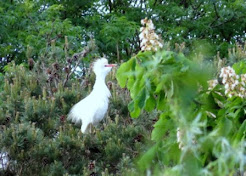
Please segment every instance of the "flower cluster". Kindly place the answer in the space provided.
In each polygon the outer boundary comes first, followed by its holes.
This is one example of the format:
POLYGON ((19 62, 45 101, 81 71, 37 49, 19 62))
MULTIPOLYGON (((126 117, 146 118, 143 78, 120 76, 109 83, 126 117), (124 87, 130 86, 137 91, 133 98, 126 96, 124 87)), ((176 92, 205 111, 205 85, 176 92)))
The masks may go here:
POLYGON ((177 137, 177 143, 179 143, 179 149, 183 150, 184 148, 184 146, 182 140, 181 140, 184 134, 182 133, 184 132, 181 132, 180 128, 177 128, 177 135, 176 133, 177 137))
POLYGON ((242 86, 246 86, 246 74, 241 74, 241 82, 242 86))
MULTIPOLYGON (((180 150, 184 150, 185 147, 184 140, 185 131, 183 129, 177 128, 177 134, 176 132, 177 141, 178 145, 179 143, 179 148, 180 150)), ((195 136, 193 136, 192 141, 192 145, 195 145, 197 142, 195 138, 195 136)))
POLYGON ((240 93, 239 96, 243 98, 245 98, 246 96, 246 87, 245 89, 246 85, 246 74, 242 74, 240 75, 241 79, 239 89, 240 93))
MULTIPOLYGON (((232 67, 228 66, 229 67, 223 67, 219 76, 221 79, 222 77, 222 83, 225 87, 225 95, 227 95, 229 97, 237 96, 242 98, 246 98, 246 74, 237 75, 235 71, 232 67)), ((218 81, 216 80, 209 80, 208 83, 209 87, 208 90, 212 90, 218 83, 218 81)))
POLYGON ((228 66, 221 69, 221 73, 220 73, 219 77, 222 78, 222 82, 225 86, 225 93, 228 97, 237 96, 241 97, 242 98, 246 97, 246 92, 244 87, 245 85, 245 81, 244 81, 246 77, 243 75, 241 75, 241 81, 238 79, 240 78, 239 75, 236 74, 234 69, 232 67, 228 66))
POLYGON ((142 51, 157 51, 158 49, 163 47, 163 43, 162 45, 160 37, 156 34, 154 30, 155 28, 152 22, 152 20, 148 20, 147 18, 141 20, 141 24, 145 27, 141 27, 140 29, 140 33, 139 37, 141 42, 140 45, 142 51))

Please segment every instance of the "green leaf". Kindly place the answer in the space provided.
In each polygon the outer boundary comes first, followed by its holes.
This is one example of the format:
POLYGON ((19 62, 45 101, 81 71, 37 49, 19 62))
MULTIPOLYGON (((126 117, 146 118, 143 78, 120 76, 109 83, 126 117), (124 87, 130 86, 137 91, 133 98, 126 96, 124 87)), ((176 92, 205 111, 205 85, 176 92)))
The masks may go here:
POLYGON ((165 110, 166 104, 165 94, 164 91, 161 91, 159 94, 158 98, 157 99, 157 109, 162 111, 165 110))
POLYGON ((232 65, 234 66, 232 66, 236 73, 237 74, 245 74, 246 72, 246 61, 244 60, 241 61, 234 64, 232 65))
POLYGON ((138 65, 136 65, 136 72, 135 70, 136 79, 130 90, 131 94, 132 99, 133 98, 137 97, 140 91, 144 85, 145 81, 145 79, 143 75, 144 75, 144 69, 138 65))
POLYGON ((132 101, 128 104, 128 108, 130 112, 131 117, 136 118, 140 115, 141 110, 138 106, 138 103, 133 101, 132 101))
POLYGON ((155 158, 156 152, 158 148, 158 144, 156 144, 152 147, 139 159, 138 164, 140 168, 140 169, 144 170, 150 167, 148 166, 151 166, 152 162, 152 160, 155 158))
POLYGON ((145 110, 149 112, 150 112, 154 109, 156 105, 156 101, 153 95, 154 94, 151 94, 148 96, 147 97, 145 105, 145 110))
POLYGON ((165 136, 166 132, 171 128, 172 128, 173 124, 171 120, 166 113, 162 113, 158 121, 155 123, 154 128, 151 135, 151 139, 157 142, 157 141, 161 141, 165 136))
POLYGON ((127 84, 127 88, 130 90, 134 84, 136 80, 135 80, 134 76, 129 76, 127 84))
POLYGON ((220 132, 220 133, 222 136, 226 136, 231 132, 233 125, 232 121, 229 119, 225 117, 224 119, 223 117, 219 123, 219 127, 218 125, 220 132))
POLYGON ((135 98, 138 100, 138 105, 140 109, 141 107, 141 109, 145 106, 146 98, 146 91, 145 87, 143 87, 138 96, 138 97, 135 98))
POLYGON ((126 85, 126 84, 128 77, 128 73, 126 73, 130 71, 132 66, 134 62, 134 58, 131 58, 130 60, 122 64, 121 65, 119 69, 117 70, 116 77, 118 82, 120 86, 120 87, 124 88, 126 85))
POLYGON ((246 120, 244 120, 244 121, 237 132, 236 134, 235 132, 233 139, 234 137, 234 143, 236 143, 242 140, 245 140, 246 136, 246 120))
POLYGON ((162 80, 157 86, 155 92, 156 93, 160 93, 161 91, 162 89, 163 91, 163 87, 164 85, 162 80))

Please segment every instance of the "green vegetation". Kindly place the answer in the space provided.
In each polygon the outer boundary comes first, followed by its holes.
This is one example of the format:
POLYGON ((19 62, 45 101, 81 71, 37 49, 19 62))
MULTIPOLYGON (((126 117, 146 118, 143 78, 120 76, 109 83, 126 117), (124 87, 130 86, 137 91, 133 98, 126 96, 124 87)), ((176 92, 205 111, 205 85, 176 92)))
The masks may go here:
POLYGON ((37 1, 21 0, 2 0, 0 4, 0 96, 0 175, 148 175, 195 175, 216 176, 225 175, 240 176, 246 174, 246 123, 245 119, 246 77, 246 54, 245 35, 246 23, 245 19, 246 3, 240 0, 230 1, 221 0, 215 1, 207 0, 201 1, 125 0, 86 1, 82 0, 67 1, 41 0, 37 1), (66 120, 70 107, 90 93, 96 76, 92 73, 91 64, 96 58, 105 56, 113 63, 117 63, 119 67, 113 70, 107 78, 107 83, 112 94, 109 109, 105 119, 89 134, 82 134, 79 127, 66 120), (7 155, 8 162, 1 165, 3 153, 7 155), (155 27, 146 19, 151 19, 155 27))
POLYGON ((245 108, 244 98, 233 96, 227 99, 225 92, 224 85, 217 85, 208 91, 207 81, 211 75, 208 69, 211 65, 205 63, 188 60, 183 54, 177 54, 171 51, 163 51, 155 54, 150 52, 141 52, 122 65, 119 69, 117 77, 121 86, 129 89, 132 100, 129 104, 128 108, 132 117, 137 117, 141 114, 143 109, 149 112, 157 111, 159 115, 159 119, 155 124, 151 135, 151 139, 156 142, 149 151, 140 158, 139 163, 139 167, 143 170, 154 169, 153 174, 157 175, 164 172, 164 175, 229 175, 244 171, 245 167, 245 138, 246 128, 244 106, 245 108), (162 163, 153 165, 153 160, 156 163, 162 163))

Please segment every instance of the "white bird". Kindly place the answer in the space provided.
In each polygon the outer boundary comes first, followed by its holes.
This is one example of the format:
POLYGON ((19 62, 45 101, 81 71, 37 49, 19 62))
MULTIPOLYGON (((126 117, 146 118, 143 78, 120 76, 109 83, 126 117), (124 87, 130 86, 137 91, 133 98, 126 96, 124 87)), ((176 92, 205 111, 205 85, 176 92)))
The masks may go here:
POLYGON ((68 116, 68 119, 72 120, 72 122, 78 123, 82 123, 81 128, 81 132, 86 134, 89 130, 89 125, 97 125, 104 117, 106 113, 108 108, 109 98, 111 94, 108 88, 105 83, 105 79, 107 75, 110 71, 112 67, 117 66, 114 64, 108 64, 108 60, 104 58, 100 58, 102 59, 99 59, 94 63, 93 70, 96 75, 96 80, 91 93, 85 98, 80 101, 72 107, 68 116))

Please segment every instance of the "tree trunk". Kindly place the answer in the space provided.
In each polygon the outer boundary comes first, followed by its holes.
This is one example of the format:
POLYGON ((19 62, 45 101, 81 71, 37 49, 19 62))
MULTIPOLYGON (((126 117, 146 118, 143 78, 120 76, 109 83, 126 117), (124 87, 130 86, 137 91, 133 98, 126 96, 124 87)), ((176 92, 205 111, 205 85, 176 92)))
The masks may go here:
POLYGON ((119 46, 118 41, 116 45, 117 54, 117 58, 118 64, 120 61, 120 55, 119 50, 119 46))

